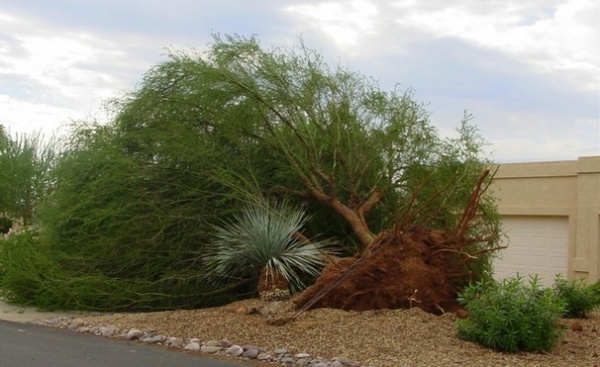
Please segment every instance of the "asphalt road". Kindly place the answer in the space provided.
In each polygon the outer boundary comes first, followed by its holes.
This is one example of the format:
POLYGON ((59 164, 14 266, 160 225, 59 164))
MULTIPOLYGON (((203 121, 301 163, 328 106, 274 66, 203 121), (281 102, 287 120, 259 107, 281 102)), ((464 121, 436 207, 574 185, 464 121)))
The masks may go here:
POLYGON ((249 367, 247 364, 208 359, 156 346, 148 346, 129 341, 113 340, 88 334, 81 334, 70 331, 35 325, 16 323, 8 321, 0 320, 0 367, 131 367, 135 366, 152 367, 249 367))

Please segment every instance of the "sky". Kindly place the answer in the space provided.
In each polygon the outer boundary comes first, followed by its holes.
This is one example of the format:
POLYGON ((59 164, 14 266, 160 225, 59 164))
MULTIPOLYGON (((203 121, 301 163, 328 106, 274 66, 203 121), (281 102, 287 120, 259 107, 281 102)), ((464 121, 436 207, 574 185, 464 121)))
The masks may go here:
POLYGON ((412 90, 415 99, 426 105, 432 123, 443 136, 452 136, 467 111, 487 143, 486 150, 495 162, 576 160, 579 156, 600 156, 600 2, 596 0, 342 0, 338 1, 254 0, 143 0, 0 0, 0 122, 13 134, 67 135, 70 122, 90 120, 109 121, 104 108, 106 101, 134 90, 150 67, 167 60, 169 50, 204 50, 211 42, 214 34, 256 36, 264 47, 295 47, 301 38, 305 45, 320 52, 331 65, 338 65, 376 79, 384 89, 412 90))

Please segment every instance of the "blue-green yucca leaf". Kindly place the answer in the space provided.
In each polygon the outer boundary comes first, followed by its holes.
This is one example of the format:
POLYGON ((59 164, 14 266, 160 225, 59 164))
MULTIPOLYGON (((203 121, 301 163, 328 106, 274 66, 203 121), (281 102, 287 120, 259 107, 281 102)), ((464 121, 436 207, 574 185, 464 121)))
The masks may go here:
POLYGON ((284 201, 279 203, 257 199, 244 207, 240 214, 234 216, 233 220, 215 228, 215 240, 209 248, 204 259, 209 276, 209 280, 216 281, 225 278, 246 278, 258 275, 262 269, 266 269, 267 274, 281 274, 288 283, 293 292, 299 290, 305 286, 302 280, 304 275, 318 276, 326 261, 326 253, 335 252, 330 241, 304 243, 297 238, 295 234, 301 230, 308 218, 300 207, 294 206, 284 201))

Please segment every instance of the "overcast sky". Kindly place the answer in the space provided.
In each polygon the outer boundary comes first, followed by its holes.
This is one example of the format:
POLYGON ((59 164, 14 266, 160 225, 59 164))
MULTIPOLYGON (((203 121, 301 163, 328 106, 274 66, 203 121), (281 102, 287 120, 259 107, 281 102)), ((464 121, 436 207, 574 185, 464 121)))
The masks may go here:
POLYGON ((426 104, 433 123, 444 136, 458 127, 465 110, 472 114, 481 134, 490 144, 488 151, 497 162, 568 160, 581 156, 600 155, 600 2, 596 0, 373 0, 307 1, 255 0, 144 0, 0 0, 0 122, 14 133, 41 131, 46 135, 67 133, 64 124, 72 120, 103 118, 102 101, 133 89, 150 67, 165 60, 168 49, 203 49, 211 42, 213 33, 258 36, 263 46, 293 46, 301 35, 306 45, 321 52, 328 61, 376 78, 384 88, 413 89, 416 99, 426 104))

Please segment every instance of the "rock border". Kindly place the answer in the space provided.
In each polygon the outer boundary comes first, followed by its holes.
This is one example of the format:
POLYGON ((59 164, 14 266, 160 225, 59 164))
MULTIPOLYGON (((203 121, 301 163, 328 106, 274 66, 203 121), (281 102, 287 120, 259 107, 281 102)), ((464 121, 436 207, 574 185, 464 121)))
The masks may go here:
POLYGON ((372 366, 365 366, 342 356, 335 357, 330 360, 317 356, 313 356, 308 353, 300 353, 292 354, 285 348, 277 348, 271 351, 258 346, 248 345, 239 345, 226 339, 201 341, 201 339, 196 337, 186 340, 181 337, 160 335, 151 331, 145 331, 134 328, 128 329, 120 329, 112 325, 105 326, 93 325, 80 318, 72 317, 57 317, 49 319, 37 320, 30 323, 45 326, 69 330, 79 333, 85 333, 110 338, 134 341, 146 344, 159 345, 184 351, 196 352, 207 355, 215 354, 242 359, 254 360, 286 367, 374 367, 372 366))

